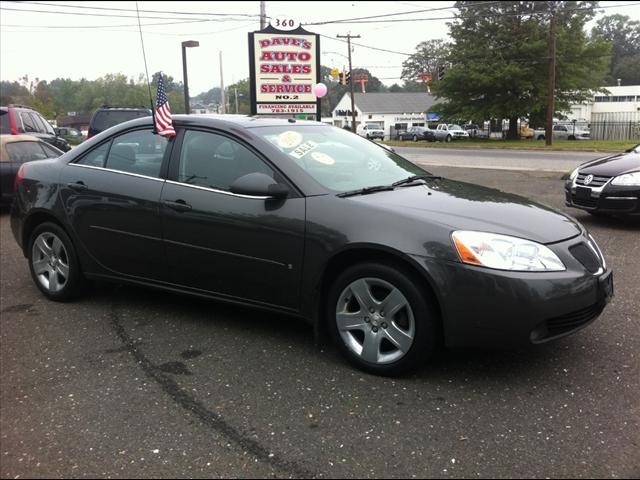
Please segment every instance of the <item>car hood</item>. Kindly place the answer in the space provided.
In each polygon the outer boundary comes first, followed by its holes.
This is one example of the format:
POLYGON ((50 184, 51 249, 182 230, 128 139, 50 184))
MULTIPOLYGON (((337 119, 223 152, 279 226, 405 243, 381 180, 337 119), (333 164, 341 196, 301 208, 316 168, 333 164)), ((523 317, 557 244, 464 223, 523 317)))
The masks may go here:
POLYGON ((640 154, 633 152, 626 152, 590 161, 580 166, 579 169, 580 173, 591 174, 598 176, 615 176, 634 171, 640 171, 640 154))
POLYGON ((463 230, 484 231, 514 236, 548 244, 571 238, 583 233, 583 229, 575 220, 561 212, 534 202, 526 198, 473 184, 442 179, 430 181, 427 185, 401 187, 391 191, 359 196, 350 198, 374 208, 383 209, 394 215, 405 215, 427 223, 436 223, 451 230, 463 230))

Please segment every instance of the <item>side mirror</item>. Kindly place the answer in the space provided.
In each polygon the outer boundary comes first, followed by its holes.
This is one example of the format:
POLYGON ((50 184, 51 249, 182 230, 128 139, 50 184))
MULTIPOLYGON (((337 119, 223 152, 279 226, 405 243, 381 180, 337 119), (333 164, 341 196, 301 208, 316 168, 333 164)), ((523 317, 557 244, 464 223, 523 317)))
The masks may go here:
POLYGON ((279 184, 271 177, 263 173, 253 172, 237 178, 230 187, 230 191, 236 194, 254 196, 261 196, 270 197, 278 199, 282 199, 287 197, 289 193, 289 188, 285 185, 279 184))

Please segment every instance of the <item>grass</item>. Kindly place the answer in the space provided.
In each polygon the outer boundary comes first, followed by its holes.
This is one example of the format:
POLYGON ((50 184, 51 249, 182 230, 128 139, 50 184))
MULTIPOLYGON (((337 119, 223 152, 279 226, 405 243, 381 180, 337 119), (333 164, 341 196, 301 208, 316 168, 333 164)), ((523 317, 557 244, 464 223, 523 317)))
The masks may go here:
POLYGON ((448 143, 443 142, 409 141, 384 141, 385 144, 393 146, 439 148, 456 148, 509 149, 551 151, 578 151, 601 152, 620 152, 628 149, 640 143, 640 138, 637 142, 631 141, 593 140, 577 140, 573 141, 563 140, 554 140, 552 146, 546 147, 544 140, 488 140, 459 140, 448 143))

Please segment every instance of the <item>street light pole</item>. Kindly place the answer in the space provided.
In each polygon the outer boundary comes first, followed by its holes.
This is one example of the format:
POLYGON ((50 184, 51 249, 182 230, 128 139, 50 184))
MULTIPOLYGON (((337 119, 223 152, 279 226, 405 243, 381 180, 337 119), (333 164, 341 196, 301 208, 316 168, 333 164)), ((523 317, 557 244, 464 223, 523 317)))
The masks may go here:
POLYGON ((238 114, 238 95, 237 88, 234 88, 235 94, 235 113, 238 114))
POLYGON ((186 59, 186 48, 199 47, 199 41, 183 41, 182 44, 182 50, 183 72, 183 83, 184 89, 185 109, 185 113, 188 114, 190 113, 189 95, 188 84, 187 66, 186 59))

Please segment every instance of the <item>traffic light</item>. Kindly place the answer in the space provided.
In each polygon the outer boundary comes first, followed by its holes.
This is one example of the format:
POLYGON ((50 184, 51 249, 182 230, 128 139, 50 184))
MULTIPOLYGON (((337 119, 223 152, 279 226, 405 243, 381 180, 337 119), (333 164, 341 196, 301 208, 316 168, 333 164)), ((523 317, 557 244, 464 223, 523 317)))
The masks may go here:
POLYGON ((437 68, 437 77, 438 81, 444 80, 443 79, 445 75, 445 66, 444 64, 440 64, 437 68))
POLYGON ((339 74, 339 83, 342 85, 348 85, 350 82, 350 72, 343 72, 339 74))

